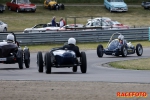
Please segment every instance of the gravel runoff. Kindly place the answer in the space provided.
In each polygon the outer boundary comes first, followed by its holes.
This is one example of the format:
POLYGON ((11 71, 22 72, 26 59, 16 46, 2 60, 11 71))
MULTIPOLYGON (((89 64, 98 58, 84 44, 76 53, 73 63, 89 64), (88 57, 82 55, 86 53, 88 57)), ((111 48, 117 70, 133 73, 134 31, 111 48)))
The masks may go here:
POLYGON ((0 100, 150 100, 150 95, 149 97, 150 91, 150 84, 130 83, 119 83, 99 82, 78 82, 74 81, 68 82, 61 82, 41 81, 2 81, 1 79, 0 84, 0 100), (136 92, 135 93, 143 92, 147 93, 147 97, 117 97, 117 92, 122 93, 136 92))

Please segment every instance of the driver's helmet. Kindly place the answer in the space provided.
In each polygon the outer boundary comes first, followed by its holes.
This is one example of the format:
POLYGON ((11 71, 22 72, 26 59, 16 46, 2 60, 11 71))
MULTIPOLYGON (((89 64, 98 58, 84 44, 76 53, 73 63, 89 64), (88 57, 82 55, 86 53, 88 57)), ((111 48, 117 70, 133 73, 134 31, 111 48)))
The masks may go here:
POLYGON ((10 34, 8 34, 7 37, 7 42, 12 43, 14 42, 14 35, 10 34))
POLYGON ((69 38, 68 40, 68 44, 72 44, 76 45, 76 39, 74 38, 69 38))
POLYGON ((118 38, 120 40, 124 40, 124 36, 123 35, 119 35, 118 38))

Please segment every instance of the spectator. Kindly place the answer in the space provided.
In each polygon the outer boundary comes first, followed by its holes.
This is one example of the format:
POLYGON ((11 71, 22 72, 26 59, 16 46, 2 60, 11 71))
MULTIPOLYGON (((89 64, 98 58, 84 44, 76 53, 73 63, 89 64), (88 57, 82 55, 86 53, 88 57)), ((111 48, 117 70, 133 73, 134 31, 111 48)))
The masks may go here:
POLYGON ((60 28, 66 25, 66 24, 62 17, 61 18, 59 23, 60 27, 60 28))
POLYGON ((56 17, 54 16, 51 22, 52 24, 52 26, 56 27, 56 20, 55 22, 56 17))

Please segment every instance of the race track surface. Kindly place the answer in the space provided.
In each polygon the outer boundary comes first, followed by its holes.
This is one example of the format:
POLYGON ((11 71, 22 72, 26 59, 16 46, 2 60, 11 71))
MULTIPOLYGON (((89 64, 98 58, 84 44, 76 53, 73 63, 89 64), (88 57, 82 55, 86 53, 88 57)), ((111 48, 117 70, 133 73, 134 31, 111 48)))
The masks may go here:
POLYGON ((102 58, 98 58, 96 52, 96 50, 88 50, 84 52, 86 52, 87 60, 87 72, 86 74, 82 74, 80 70, 80 67, 78 67, 78 71, 74 73, 73 71, 72 73, 72 68, 52 68, 52 74, 46 74, 45 72, 41 73, 38 72, 37 64, 36 63, 36 59, 37 53, 31 53, 31 61, 30 68, 25 68, 25 66, 23 70, 21 70, 18 68, 18 64, 0 64, 0 80, 35 80, 56 81, 91 81, 110 82, 124 82, 143 83, 150 83, 150 71, 148 70, 136 70, 122 69, 118 69, 110 67, 106 67, 102 66, 102 64, 114 61, 129 60, 133 59, 146 58, 150 57, 150 52, 149 54, 150 48, 144 48, 143 55, 140 57, 139 58, 136 54, 132 55, 128 55, 128 57, 117 57, 104 55, 104 57, 102 58))

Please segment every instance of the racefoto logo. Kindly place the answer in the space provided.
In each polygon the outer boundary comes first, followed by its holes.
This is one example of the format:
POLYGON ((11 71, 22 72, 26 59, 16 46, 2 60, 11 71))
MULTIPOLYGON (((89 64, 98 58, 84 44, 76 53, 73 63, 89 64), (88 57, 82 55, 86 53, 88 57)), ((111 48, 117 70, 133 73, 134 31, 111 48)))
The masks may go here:
POLYGON ((140 98, 141 97, 145 98, 149 95, 145 92, 117 92, 116 95, 117 97, 128 98, 134 98, 132 97, 140 98))

